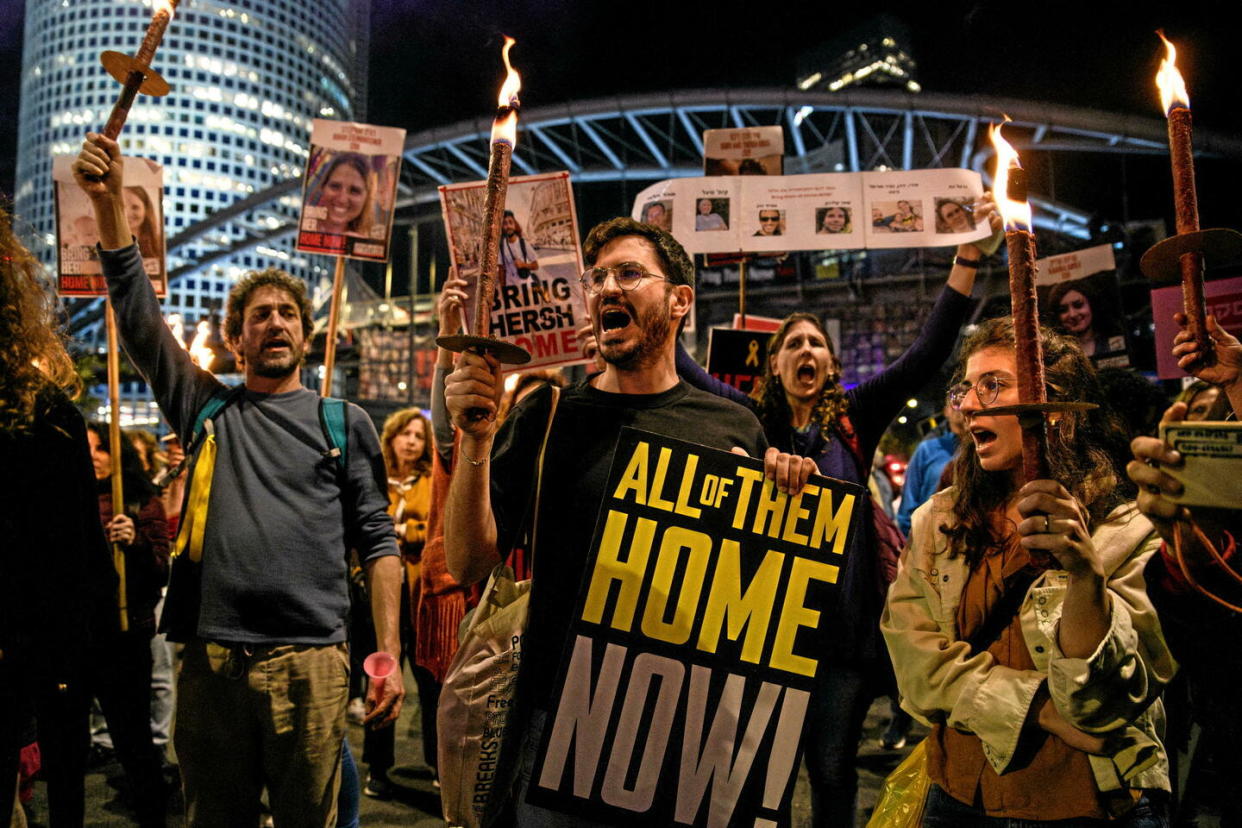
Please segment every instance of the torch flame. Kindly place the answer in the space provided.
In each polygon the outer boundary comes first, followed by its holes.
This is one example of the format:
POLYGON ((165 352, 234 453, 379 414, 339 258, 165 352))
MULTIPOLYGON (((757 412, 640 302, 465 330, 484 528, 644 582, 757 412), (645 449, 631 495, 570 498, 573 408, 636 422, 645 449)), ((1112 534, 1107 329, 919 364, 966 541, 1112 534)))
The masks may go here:
POLYGON ((173 0, 153 0, 152 9, 154 14, 166 13, 170 19, 174 14, 177 3, 173 0))
POLYGON ((1178 106, 1190 109, 1189 98, 1184 80, 1176 65, 1176 48, 1164 35, 1162 30, 1157 30, 1157 33, 1166 46, 1166 56, 1161 62, 1159 70, 1156 76, 1156 83, 1159 89, 1163 110, 1166 115, 1178 106))
POLYGON ((166 319, 166 323, 176 341, 184 347, 184 323, 182 315, 177 313, 171 313, 166 319))
POLYGON ((503 112, 494 122, 491 135, 491 143, 504 142, 513 147, 516 143, 517 111, 520 105, 518 94, 521 88, 521 79, 519 73, 512 67, 509 57, 510 50, 515 43, 514 39, 506 36, 502 52, 502 56, 507 72, 498 96, 498 106, 503 112))
MULTIPOLYGON (((1032 223, 1031 209, 1028 201, 1017 201, 1009 199, 1008 190, 1010 168, 1022 169, 1017 152, 1001 134, 1001 124, 994 124, 989 127, 989 137, 997 153, 997 167, 993 187, 994 199, 1005 226, 1006 231, 1019 230, 1029 231, 1032 223)), ((1005 115, 1005 122, 1011 120, 1005 115)))
POLYGON ((214 357, 214 353, 208 345, 211 332, 211 326, 209 321, 204 319, 197 324, 195 337, 188 350, 193 362, 201 368, 208 369, 214 357))

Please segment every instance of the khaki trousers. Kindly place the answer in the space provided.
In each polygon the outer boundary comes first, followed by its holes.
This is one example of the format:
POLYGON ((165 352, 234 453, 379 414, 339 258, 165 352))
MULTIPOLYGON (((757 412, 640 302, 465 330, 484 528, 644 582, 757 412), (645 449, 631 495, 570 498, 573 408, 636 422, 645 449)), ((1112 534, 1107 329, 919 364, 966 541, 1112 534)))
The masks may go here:
POLYGON ((193 828, 235 828, 258 825, 261 791, 266 787, 276 828, 331 828, 335 827, 341 748, 345 727, 349 667, 347 645, 225 646, 197 639, 186 646, 177 684, 177 715, 173 741, 180 765, 187 810, 187 824, 193 828))

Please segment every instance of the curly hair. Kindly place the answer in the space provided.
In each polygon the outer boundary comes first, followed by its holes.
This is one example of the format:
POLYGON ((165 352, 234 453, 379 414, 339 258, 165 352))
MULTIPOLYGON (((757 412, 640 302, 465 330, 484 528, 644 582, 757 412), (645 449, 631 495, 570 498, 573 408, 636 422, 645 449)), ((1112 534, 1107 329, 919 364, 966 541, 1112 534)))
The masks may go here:
POLYGON ((288 293, 299 308, 304 338, 310 339, 313 329, 311 306, 304 282, 277 268, 270 268, 260 271, 253 271, 247 274, 235 284, 228 295, 224 329, 225 337, 231 341, 239 340, 242 333, 244 312, 252 294, 261 287, 271 286, 288 293))
POLYGON ((46 402, 48 392, 59 389, 72 399, 77 397, 83 386, 67 351, 61 330, 60 315, 53 294, 43 280, 43 267, 14 235, 10 215, 0 206, 0 432, 28 431, 46 402))
POLYGON ((419 408, 411 407, 396 411, 385 420, 381 435, 381 448, 386 468, 389 474, 395 475, 400 467, 392 448, 392 440, 414 420, 422 421, 424 429, 424 445, 422 454, 415 461, 414 468, 415 476, 420 477, 430 474, 432 463, 433 437, 431 424, 419 408))
POLYGON ((599 223, 589 232, 583 245, 583 257, 588 266, 594 265, 602 248, 615 239, 626 236, 637 236, 645 239, 653 245, 669 283, 675 285, 687 285, 694 288, 695 273, 693 264, 680 243, 669 233, 653 225, 635 221, 627 217, 619 217, 599 223))
MULTIPOLYGON (((1060 482, 1086 509, 1092 529, 1119 505, 1135 496, 1136 489, 1123 470, 1130 454, 1124 425, 1106 402, 1094 368, 1075 340, 1041 326, 1040 333, 1048 400, 1053 401, 1077 401, 1095 403, 1099 406, 1089 411, 1064 413, 1048 430, 1047 457, 1050 478, 1060 482)), ((977 566, 988 550, 1004 542, 994 521, 1015 491, 1009 471, 986 471, 980 466, 973 441, 965 439, 951 463, 956 494, 952 508, 955 526, 940 525, 939 530, 948 536, 950 557, 964 555, 971 568, 977 566)), ((1012 350, 1016 347, 1012 317, 1000 317, 986 321, 963 341, 953 385, 963 380, 968 359, 975 353, 990 348, 1012 350)))
POLYGON ((800 322, 808 322, 818 330, 827 344, 833 363, 825 383, 812 409, 811 421, 817 424, 825 435, 843 430, 842 416, 848 413, 848 401, 835 366, 837 359, 832 341, 818 317, 808 313, 796 312, 786 317, 769 339, 767 352, 769 356, 763 377, 752 392, 757 416, 769 436, 780 433, 789 427, 793 414, 779 376, 772 369, 772 357, 782 348, 792 326, 800 322))

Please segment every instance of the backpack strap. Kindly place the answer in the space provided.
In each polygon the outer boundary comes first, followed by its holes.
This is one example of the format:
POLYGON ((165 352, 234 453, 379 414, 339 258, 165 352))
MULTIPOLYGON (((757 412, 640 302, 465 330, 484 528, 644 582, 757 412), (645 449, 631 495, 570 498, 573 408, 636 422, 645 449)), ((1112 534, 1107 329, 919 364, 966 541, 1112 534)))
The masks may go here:
POLYGON ((215 417, 229 404, 239 397, 243 386, 225 387, 218 388, 200 409, 190 432, 189 438, 185 445, 185 453, 187 457, 192 455, 195 448, 202 439, 205 428, 206 421, 215 417))
POLYGON ((539 507, 541 495, 542 479, 546 449, 560 397, 561 387, 549 383, 552 395, 549 415, 539 450, 533 510, 531 517, 531 533, 530 556, 532 568, 536 549, 537 533, 539 518, 539 507))
POLYGON ((334 458, 339 471, 343 474, 347 468, 347 449, 348 443, 346 405, 344 399, 321 397, 319 404, 319 419, 328 448, 327 455, 334 458))

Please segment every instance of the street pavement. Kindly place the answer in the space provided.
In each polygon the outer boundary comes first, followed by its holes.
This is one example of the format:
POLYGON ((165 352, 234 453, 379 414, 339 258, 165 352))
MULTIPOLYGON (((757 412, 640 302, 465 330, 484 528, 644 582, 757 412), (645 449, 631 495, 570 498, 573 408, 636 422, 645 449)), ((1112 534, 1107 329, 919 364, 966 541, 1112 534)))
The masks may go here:
MULTIPOLYGON (((427 828, 445 825, 440 816, 438 792, 432 782, 431 770, 422 762, 416 694, 411 691, 406 708, 397 724, 396 765, 389 774, 396 787, 394 798, 384 801, 362 796, 361 825, 370 828, 427 828)), ((889 701, 883 697, 872 706, 867 719, 857 764, 860 779, 859 826, 863 826, 877 800, 884 778, 925 732, 916 724, 906 748, 900 751, 884 751, 877 742, 889 718, 889 701)), ((118 794, 123 775, 119 765, 113 761, 90 771, 87 778, 87 828, 125 828, 136 825, 118 794)), ((810 825, 810 797, 804 769, 794 792, 793 825, 799 828, 810 825)), ((46 828, 47 813, 43 786, 38 784, 32 806, 30 825, 34 828, 46 828)), ((362 730, 357 726, 349 725, 349 738, 356 759, 362 755, 362 730)), ((179 795, 170 810, 168 828, 184 828, 179 795)), ((414 688, 413 679, 407 675, 407 688, 414 688)), ((366 768, 360 765, 359 771, 365 782, 366 768)))

